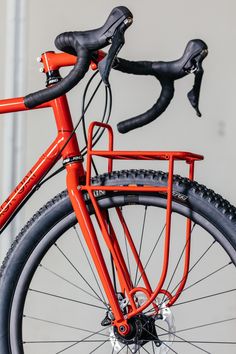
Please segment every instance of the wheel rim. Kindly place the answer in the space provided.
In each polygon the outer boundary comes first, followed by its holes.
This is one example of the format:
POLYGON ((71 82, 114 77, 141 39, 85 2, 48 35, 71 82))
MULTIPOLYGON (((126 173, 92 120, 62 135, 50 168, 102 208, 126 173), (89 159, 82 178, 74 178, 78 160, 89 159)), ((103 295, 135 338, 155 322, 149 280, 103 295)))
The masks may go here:
MULTIPOLYGON (((126 345, 118 350, 113 348, 109 327, 98 327, 106 313, 106 301, 99 288, 97 276, 91 271, 87 256, 83 256, 83 264, 88 264, 80 277, 87 286, 82 290, 78 288, 77 278, 80 266, 71 261, 68 256, 68 244, 73 245, 68 240, 73 237, 81 248, 83 254, 82 240, 79 236, 78 228, 73 227, 75 219, 73 213, 67 217, 67 227, 63 221, 51 230, 46 239, 42 240, 30 258, 19 280, 12 305, 11 318, 11 345, 13 353, 25 354, 47 352, 58 353, 65 352, 66 354, 78 352, 88 353, 92 352, 99 353, 132 353, 131 345, 126 345), (49 248, 52 255, 47 254, 43 259, 39 268, 35 274, 25 301, 23 289, 27 286, 34 272, 34 263, 36 258, 41 259, 49 239, 54 240, 59 228, 64 236, 49 248), (50 292, 50 287, 57 279, 63 292, 50 292), (23 311, 23 341, 21 337, 21 321, 15 316, 23 311), (76 316, 74 307, 79 305, 90 310, 83 310, 76 316), (87 272, 91 272, 90 277, 93 282, 90 286, 85 281, 88 276, 87 272), (39 308, 38 304, 44 302, 48 298, 43 312, 39 308), (73 270, 74 274, 72 278, 68 278, 68 269, 73 270), (40 278, 39 272, 48 276, 46 281, 40 278), (40 281, 41 286, 35 288, 34 285, 40 281), (96 325, 91 319, 95 316, 97 320, 96 325), (89 298, 95 302, 92 307, 89 298), (50 331, 55 334, 49 338, 50 331), (56 257, 53 266, 52 257, 56 257), (74 236, 67 236, 72 231, 74 236), (32 311, 32 303, 36 309, 32 311), (56 302, 60 304, 53 308, 56 302), (63 231, 70 227, 68 232, 63 231), (72 322, 70 317, 75 317, 72 322), (64 306, 66 302, 67 312, 64 306), (95 309, 97 314, 93 315, 95 309)), ((216 353, 225 349, 229 353, 234 353, 235 345, 233 338, 232 327, 235 327, 235 311, 232 315, 233 302, 231 298, 235 295, 233 283, 226 284, 226 271, 231 274, 232 261, 220 251, 215 251, 219 244, 211 239, 211 241, 204 240, 204 246, 200 251, 200 255, 195 257, 190 268, 191 276, 198 271, 202 274, 197 278, 190 279, 181 297, 171 310, 176 321, 176 330, 174 340, 166 323, 156 322, 157 337, 164 341, 161 347, 153 347, 153 341, 139 347, 136 352, 165 353, 177 352, 182 354, 199 352, 216 353), (223 263, 214 268, 208 265, 207 273, 202 273, 206 265, 202 260, 215 257, 218 261, 220 253, 223 263), (219 282, 218 274, 224 282, 219 290, 215 290, 215 283, 219 282), (188 307, 194 304, 194 310, 179 310, 188 307), (188 295, 191 289, 195 291, 195 298, 188 295), (209 299, 211 306, 209 311, 209 305, 202 304, 209 299), (209 320, 209 312, 214 314, 213 318, 209 320), (226 333, 222 334, 222 327, 226 333), (211 331, 206 332, 211 327, 211 331), (221 330, 217 327, 221 326, 221 330)), ((184 247, 183 243, 178 253, 165 286, 166 290, 173 290, 178 284, 178 277, 179 269, 175 266, 181 263, 180 256, 184 247)), ((140 252, 148 269, 153 270, 153 258, 157 249, 156 241, 152 240, 152 247, 147 250, 140 252), (148 261, 150 254, 152 259, 148 261)), ((192 219, 202 220, 206 227, 220 239, 220 233, 197 214, 192 213, 192 219)), ((152 207, 145 208, 149 202, 142 209, 139 219, 146 220, 150 217, 148 213, 152 207)), ((140 275, 135 268, 132 276, 136 284, 139 279, 140 275)), ((161 240, 163 229, 159 222, 159 230, 156 238, 161 240)), ((163 206, 163 200, 155 198, 156 206, 163 206)), ((132 214, 131 206, 126 206, 125 215, 132 214)), ((197 237, 193 232, 193 242, 202 244, 197 237)), ((127 258, 128 268, 132 268, 132 261, 127 258)), ((181 208, 184 215, 184 206, 175 205, 175 209, 181 208)), ((127 244, 122 245, 127 256, 127 244)), ((136 243, 139 250, 140 238, 136 243)), ((164 210, 158 209, 164 216, 164 210)), ((194 226, 194 233, 199 226, 194 226)), ((160 302, 164 302, 164 297, 161 297, 160 302)), ((141 229, 145 228, 142 221, 141 229)), ((138 234, 142 238, 142 231, 138 234)), ((231 255, 236 255, 233 250, 231 255)), ((201 240, 206 236, 202 235, 201 240)), ((225 246, 230 249, 230 245, 225 246)))

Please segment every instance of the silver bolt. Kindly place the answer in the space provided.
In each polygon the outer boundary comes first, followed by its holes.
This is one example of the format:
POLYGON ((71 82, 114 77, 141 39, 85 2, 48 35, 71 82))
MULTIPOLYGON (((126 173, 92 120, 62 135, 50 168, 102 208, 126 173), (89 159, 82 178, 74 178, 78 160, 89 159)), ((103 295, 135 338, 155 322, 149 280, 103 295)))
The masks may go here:
POLYGON ((42 66, 39 70, 39 72, 43 73, 44 72, 44 68, 42 66))
POLYGON ((120 326, 119 329, 122 333, 123 332, 125 331, 125 327, 124 326, 120 326))
POLYGON ((131 25, 133 21, 134 20, 130 17, 126 18, 126 20, 125 18, 124 23, 127 27, 131 25))

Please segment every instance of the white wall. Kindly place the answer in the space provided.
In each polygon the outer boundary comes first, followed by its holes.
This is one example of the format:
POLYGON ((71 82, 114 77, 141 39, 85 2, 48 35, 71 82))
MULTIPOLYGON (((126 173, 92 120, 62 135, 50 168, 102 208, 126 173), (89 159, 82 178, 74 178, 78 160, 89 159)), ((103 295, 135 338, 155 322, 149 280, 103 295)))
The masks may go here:
MULTIPOLYGON (((176 82, 176 94, 168 110, 157 120, 143 129, 139 129, 126 135, 120 135, 116 130, 116 124, 121 120, 142 112, 149 108, 159 96, 160 86, 154 78, 129 76, 115 71, 111 74, 114 102, 111 123, 115 131, 116 145, 119 149, 175 150, 188 150, 205 155, 205 161, 197 163, 196 172, 196 180, 205 184, 236 204, 236 189, 234 185, 234 179, 236 157, 235 148, 236 115, 234 102, 236 98, 234 61, 236 56, 236 31, 235 20, 236 4, 234 0, 215 1, 209 0, 181 0, 175 1, 139 0, 133 1, 123 0, 122 5, 127 5, 134 14, 134 22, 126 35, 126 44, 120 53, 121 57, 136 60, 172 60, 181 56, 188 41, 195 38, 202 38, 209 45, 209 54, 204 63, 205 73, 202 86, 200 105, 203 117, 198 119, 190 105, 186 96, 193 83, 193 75, 176 82)), ((26 83, 27 91, 21 95, 43 88, 45 78, 38 70, 38 65, 35 60, 43 51, 55 49, 53 42, 57 34, 69 30, 85 30, 97 27, 102 24, 113 7, 121 4, 121 1, 109 0, 90 1, 72 0, 63 1, 53 0, 32 0, 28 2, 27 19, 27 45, 26 58, 27 74, 26 83)), ((26 164, 27 172, 57 133, 52 115, 48 110, 26 113, 26 164)), ((65 188, 64 173, 37 193, 26 208, 22 218, 22 225, 43 204, 51 197, 65 188)), ((4 96, 4 51, 7 34, 5 30, 5 10, 6 0, 0 0, 0 75, 1 79, 0 94, 4 96)), ((74 122, 78 119, 80 112, 80 104, 83 90, 79 86, 69 96, 74 122)), ((103 103, 100 96, 90 115, 92 120, 100 119, 97 112, 102 112, 103 103)), ((7 118, 3 117, 0 121, 0 140, 2 144, 2 121, 7 118)), ((146 166, 161 169, 165 167, 156 163, 146 166)), ((135 162, 134 166, 144 166, 135 162)), ((121 164, 125 168, 131 167, 127 165, 121 164)), ((2 145, 0 155, 2 160, 2 145)))
MULTIPOLYGON (((196 178, 222 194, 233 202, 236 198, 236 191, 233 187, 235 152, 234 146, 235 116, 234 68, 235 46, 235 2, 231 0, 214 2, 201 0, 197 3, 191 0, 169 1, 162 2, 154 1, 139 1, 123 1, 123 4, 130 8, 134 16, 134 22, 131 28, 127 31, 126 44, 119 55, 130 59, 173 60, 181 55, 189 39, 202 38, 209 45, 209 55, 204 63, 205 76, 203 81, 200 104, 203 118, 197 118, 186 97, 193 84, 193 75, 176 83, 176 93, 172 103, 166 112, 156 121, 148 126, 125 135, 116 134, 116 143, 121 148, 140 148, 140 138, 144 149, 168 149, 191 150, 205 155, 205 161, 200 163, 196 171, 196 178), (149 138, 142 140, 145 135, 149 138)), ((44 86, 44 76, 38 72, 38 65, 34 59, 44 51, 54 49, 53 41, 57 34, 66 30, 95 28, 103 23, 110 10, 121 2, 104 0, 97 2, 86 2, 71 0, 64 2, 42 0, 40 1, 29 1, 28 15, 28 31, 27 40, 28 46, 26 62, 27 68, 27 94, 44 86)), ((114 97, 112 124, 115 130, 117 121, 139 113, 150 107, 159 95, 160 87, 154 78, 126 76, 118 72, 113 72, 111 78, 114 97)), ((35 160, 55 135, 55 128, 51 113, 44 111, 27 114, 27 170, 31 167, 35 160), (37 132, 41 130, 40 139, 37 132)), ((78 87, 69 96, 75 121, 80 112, 81 91, 78 87)), ((34 197, 32 204, 25 212, 28 218, 32 213, 48 196, 43 193, 34 197)), ((60 185, 52 182, 51 195, 64 188, 62 177, 60 185)), ((1 32, 1 47, 4 52, 4 26, 1 32)), ((96 106, 90 119, 98 119, 96 106)), ((103 105, 98 101, 99 113, 103 105)), ((4 19, 4 7, 0 17, 4 19)))
MULTIPOLYGON (((0 75, 1 79, 0 92, 1 97, 3 97, 4 93, 4 55, 6 38, 5 33, 5 17, 4 15, 6 10, 5 7, 5 1, 1 1, 3 2, 0 2, 0 16, 1 20, 0 21, 0 50, 1 54, 0 59, 0 75)), ((3 119, 0 119, 0 140, 2 143, 3 139, 3 119)), ((2 163, 0 167, 0 171, 2 174, 2 163)), ((2 144, 1 146, 1 156, 2 154, 2 144)), ((0 191, 2 190, 0 184, 0 191)), ((2 155, 1 157, 1 162, 2 160, 2 155)))

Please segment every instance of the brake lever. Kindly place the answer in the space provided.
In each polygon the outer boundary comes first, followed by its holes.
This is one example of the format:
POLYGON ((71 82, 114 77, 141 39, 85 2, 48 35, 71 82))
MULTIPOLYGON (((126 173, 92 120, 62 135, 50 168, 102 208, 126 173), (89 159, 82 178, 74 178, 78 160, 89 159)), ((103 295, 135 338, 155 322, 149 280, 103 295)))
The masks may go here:
POLYGON ((132 22, 132 18, 127 18, 117 29, 115 33, 111 39, 111 43, 112 43, 107 55, 98 64, 98 69, 100 74, 103 81, 106 86, 110 86, 109 81, 109 75, 113 65, 114 61, 125 42, 125 38, 124 35, 125 31, 127 28, 132 22))
POLYGON ((195 78, 194 83, 192 90, 188 92, 187 96, 192 106, 195 110, 197 114, 198 117, 201 117, 202 115, 199 109, 199 101, 201 85, 203 74, 204 72, 201 65, 201 67, 200 67, 194 71, 195 78))
POLYGON ((199 101, 202 79, 204 71, 202 67, 202 63, 203 59, 207 56, 208 52, 207 49, 203 49, 198 56, 193 59, 194 63, 194 65, 189 69, 189 73, 194 73, 195 76, 193 88, 188 92, 187 96, 192 106, 195 110, 198 117, 201 117, 202 115, 199 109, 199 101))

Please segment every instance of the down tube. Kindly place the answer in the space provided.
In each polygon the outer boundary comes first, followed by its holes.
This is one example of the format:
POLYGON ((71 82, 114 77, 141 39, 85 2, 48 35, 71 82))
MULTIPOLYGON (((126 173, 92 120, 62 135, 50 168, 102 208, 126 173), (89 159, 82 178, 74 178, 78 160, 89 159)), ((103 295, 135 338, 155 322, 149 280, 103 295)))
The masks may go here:
POLYGON ((62 136, 58 135, 54 141, 31 169, 17 186, 3 203, 0 207, 0 234, 3 230, 3 227, 11 216, 30 192, 33 188, 56 162, 60 156, 58 156, 59 150, 60 145, 64 139, 62 136))

